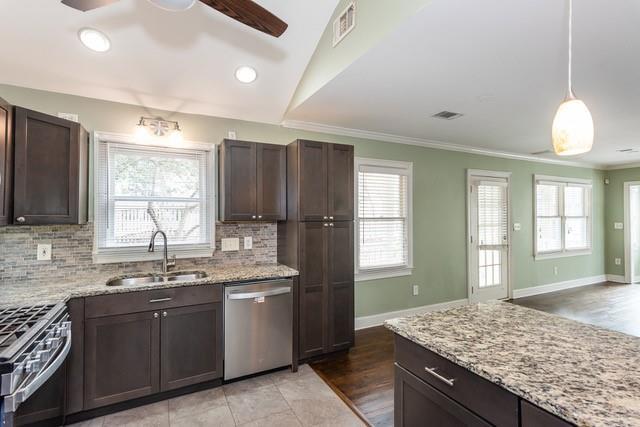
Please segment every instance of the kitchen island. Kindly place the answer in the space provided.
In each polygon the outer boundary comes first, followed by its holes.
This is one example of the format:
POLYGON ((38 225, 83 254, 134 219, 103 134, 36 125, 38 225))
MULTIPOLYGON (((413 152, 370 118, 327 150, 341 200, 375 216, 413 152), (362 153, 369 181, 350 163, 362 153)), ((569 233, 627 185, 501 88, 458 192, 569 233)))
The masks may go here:
POLYGON ((505 302, 469 305, 448 310, 386 321, 384 325, 395 333, 396 351, 395 409, 397 426, 412 425, 420 418, 419 425, 428 425, 431 415, 442 424, 453 420, 463 425, 519 425, 523 427, 540 425, 619 426, 640 426, 640 338, 581 323, 554 315, 505 302))

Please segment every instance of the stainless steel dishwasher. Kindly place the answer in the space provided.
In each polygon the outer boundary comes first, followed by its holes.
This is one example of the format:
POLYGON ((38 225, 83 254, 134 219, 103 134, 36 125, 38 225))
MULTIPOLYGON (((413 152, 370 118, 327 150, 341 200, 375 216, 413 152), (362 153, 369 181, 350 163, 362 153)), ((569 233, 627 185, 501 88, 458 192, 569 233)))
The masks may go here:
POLYGON ((293 287, 291 278, 230 285, 225 285, 224 327, 225 331, 225 348, 224 379, 227 380, 292 364, 293 287))

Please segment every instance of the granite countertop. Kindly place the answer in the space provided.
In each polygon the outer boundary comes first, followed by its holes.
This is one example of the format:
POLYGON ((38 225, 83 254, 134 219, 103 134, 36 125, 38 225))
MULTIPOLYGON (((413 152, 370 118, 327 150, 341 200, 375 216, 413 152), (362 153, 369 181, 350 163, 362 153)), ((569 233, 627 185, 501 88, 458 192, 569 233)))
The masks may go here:
POLYGON ((640 338, 581 323, 555 315, 507 303, 489 303, 469 305, 433 313, 389 320, 384 325, 394 332, 438 354, 554 414, 579 426, 640 426, 640 338))
MULTIPOLYGON (((252 265, 198 268, 198 271, 204 271, 209 277, 190 281, 153 283, 149 284, 118 286, 106 286, 107 281, 114 278, 113 274, 95 274, 75 277, 73 280, 47 283, 31 283, 27 282, 11 283, 0 283, 0 307, 65 302, 71 298, 157 289, 234 282, 291 277, 299 275, 296 270, 280 264, 260 264, 252 265)), ((134 276, 141 273, 134 273, 118 276, 118 278, 134 276)))

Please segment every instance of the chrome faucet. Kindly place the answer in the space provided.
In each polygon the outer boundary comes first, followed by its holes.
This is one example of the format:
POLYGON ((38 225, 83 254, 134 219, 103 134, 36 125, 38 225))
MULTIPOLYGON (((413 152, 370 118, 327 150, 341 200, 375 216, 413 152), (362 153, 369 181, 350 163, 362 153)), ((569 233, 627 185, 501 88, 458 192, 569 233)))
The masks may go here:
POLYGON ((168 252, 167 237, 165 232, 160 230, 156 230, 152 235, 148 248, 148 252, 155 252, 155 239, 158 234, 162 235, 164 242, 164 251, 162 267, 162 273, 165 274, 176 265, 175 256, 174 254, 170 261, 168 258, 168 252))

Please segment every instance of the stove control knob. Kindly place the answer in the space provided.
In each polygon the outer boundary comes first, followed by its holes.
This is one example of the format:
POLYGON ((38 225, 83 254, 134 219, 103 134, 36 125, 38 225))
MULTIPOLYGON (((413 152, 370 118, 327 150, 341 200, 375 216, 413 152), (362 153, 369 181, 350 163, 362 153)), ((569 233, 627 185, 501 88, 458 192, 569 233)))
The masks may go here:
POLYGON ((32 359, 27 361, 25 369, 25 372, 29 374, 29 373, 33 373, 37 372, 40 368, 40 361, 36 359, 32 359))

